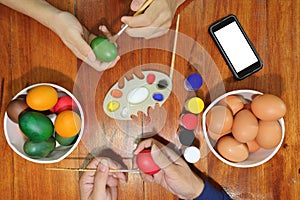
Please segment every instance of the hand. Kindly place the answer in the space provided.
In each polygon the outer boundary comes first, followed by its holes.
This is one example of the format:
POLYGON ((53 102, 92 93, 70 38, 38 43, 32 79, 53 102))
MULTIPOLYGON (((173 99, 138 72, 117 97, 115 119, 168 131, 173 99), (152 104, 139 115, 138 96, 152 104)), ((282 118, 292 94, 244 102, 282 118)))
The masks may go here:
POLYGON ((84 172, 80 178, 79 182, 80 190, 80 194, 81 200, 112 200, 117 199, 117 190, 118 182, 122 183, 126 183, 126 176, 122 173, 110 173, 108 169, 120 169, 121 165, 117 163, 108 158, 98 158, 93 160, 88 164, 87 168, 97 168, 97 172, 84 172))
MULTIPOLYGON (((96 36, 92 34, 83 26, 80 23, 75 16, 70 13, 66 12, 60 12, 56 14, 56 17, 51 27, 51 28, 61 39, 66 46, 79 58, 91 66, 98 71, 102 71, 109 68, 114 67, 117 62, 120 58, 119 56, 113 61, 108 63, 97 60, 93 51, 89 44, 92 39, 96 37, 96 36)), ((106 35, 110 35, 110 34, 106 27, 100 26, 99 29, 106 35)))
MULTIPOLYGON (((123 16, 121 19, 122 22, 129 25, 126 31, 129 36, 134 37, 142 37, 146 39, 155 38, 153 37, 158 37, 168 32, 169 29, 172 23, 173 18, 177 8, 185 1, 183 0, 154 0, 146 10, 143 14, 136 16, 123 16)), ((131 9, 136 12, 144 3, 147 0, 132 0, 131 5, 131 9)))
POLYGON ((143 180, 149 182, 155 182, 161 185, 172 193, 183 199, 193 199, 200 195, 204 187, 204 184, 201 178, 200 178, 194 174, 184 160, 176 153, 168 147, 163 145, 157 141, 152 139, 148 139, 141 142, 133 153, 137 154, 143 150, 143 149, 151 147, 151 154, 154 161, 161 169, 160 171, 152 176, 151 175, 143 174, 142 175, 143 180))

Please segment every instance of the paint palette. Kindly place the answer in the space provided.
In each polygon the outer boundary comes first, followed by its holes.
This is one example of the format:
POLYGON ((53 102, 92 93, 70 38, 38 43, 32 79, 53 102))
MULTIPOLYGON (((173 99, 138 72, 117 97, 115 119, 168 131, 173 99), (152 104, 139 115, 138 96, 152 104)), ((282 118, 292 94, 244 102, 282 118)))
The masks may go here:
POLYGON ((119 88, 118 83, 112 86, 106 95, 105 100, 104 98, 103 108, 105 112, 109 117, 120 120, 132 120, 131 115, 137 115, 139 111, 140 111, 147 115, 148 109, 150 107, 154 108, 155 104, 157 104, 160 106, 167 100, 172 90, 172 82, 171 78, 167 75, 163 73, 156 71, 143 71, 144 78, 140 79, 133 75, 133 79, 129 80, 129 81, 125 79, 125 85, 123 89, 119 88))

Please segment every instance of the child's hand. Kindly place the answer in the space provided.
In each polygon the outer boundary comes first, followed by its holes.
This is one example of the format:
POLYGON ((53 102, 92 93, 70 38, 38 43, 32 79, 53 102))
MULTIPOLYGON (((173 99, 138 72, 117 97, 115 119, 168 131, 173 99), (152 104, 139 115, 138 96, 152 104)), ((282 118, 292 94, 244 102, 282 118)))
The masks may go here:
MULTIPOLYGON (((121 18, 122 22, 129 25, 126 31, 129 36, 134 37, 142 37, 146 39, 155 38, 153 37, 158 37, 168 32, 172 22, 175 13, 177 8, 185 1, 183 0, 154 0, 146 10, 143 14, 136 16, 125 16, 121 18)), ((131 7, 132 11, 137 11, 144 3, 147 0, 132 0, 131 7)))
POLYGON ((88 164, 87 168, 97 168, 97 172, 84 172, 80 178, 79 182, 80 190, 80 194, 81 200, 95 200, 93 199, 102 200, 106 200, 108 199, 113 200, 117 199, 117 187, 119 182, 124 183, 126 182, 126 176, 122 173, 109 173, 109 169, 120 169, 121 166, 117 163, 108 158, 97 158, 99 159, 94 159, 88 164))
MULTIPOLYGON (((90 46, 89 43, 92 39, 96 37, 96 36, 92 34, 83 26, 80 23, 75 16, 70 13, 66 12, 61 12, 57 14, 55 19, 51 28, 61 39, 66 46, 79 58, 91 66, 98 71, 102 71, 109 68, 114 67, 117 62, 120 58, 119 56, 113 61, 108 63, 102 62, 96 59, 95 55, 90 46)), ((98 28, 105 31, 104 32, 105 35, 111 35, 106 28, 102 26, 98 28)))

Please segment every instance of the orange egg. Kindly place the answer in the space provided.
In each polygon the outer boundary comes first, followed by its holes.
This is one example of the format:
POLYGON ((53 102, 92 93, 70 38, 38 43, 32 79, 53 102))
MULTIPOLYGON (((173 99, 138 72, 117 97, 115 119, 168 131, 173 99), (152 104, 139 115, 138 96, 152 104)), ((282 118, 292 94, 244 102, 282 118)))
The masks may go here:
POLYGON ((248 147, 249 152, 255 152, 260 149, 260 147, 256 141, 255 139, 246 143, 248 147))
POLYGON ((257 143, 263 148, 267 149, 271 149, 275 147, 279 144, 282 137, 282 132, 281 127, 278 121, 264 121, 260 120, 259 123, 258 133, 256 139, 257 143))
POLYGON ((230 95, 223 99, 219 102, 219 105, 228 106, 232 112, 233 115, 237 114, 236 113, 242 109, 243 109, 244 105, 242 99, 238 96, 234 95, 230 95))
POLYGON ((238 141, 234 138, 232 136, 226 135, 219 139, 216 146, 218 152, 226 159, 233 162, 239 162, 243 161, 247 159, 249 154, 247 145, 238 141))
POLYGON ((58 114, 58 115, 55 120, 54 126, 55 130, 61 137, 68 138, 75 136, 80 130, 81 128, 81 120, 79 116, 76 112, 68 110, 67 110, 58 114))
POLYGON ((257 96, 253 99, 253 100, 251 104, 251 109, 255 116, 262 120, 266 121, 270 121, 277 120, 281 118, 285 115, 286 111, 286 106, 284 102, 278 97, 274 95, 270 94, 265 94, 257 96))
POLYGON ((241 142, 245 143, 250 141, 254 139, 257 135, 258 129, 258 121, 256 117, 248 110, 246 109, 244 109, 239 112, 236 115, 233 122, 232 131, 234 138, 241 142))
POLYGON ((57 92, 53 87, 46 85, 42 85, 35 87, 30 90, 29 91, 26 97, 26 102, 29 107, 35 110, 39 111, 43 111, 47 110, 51 108, 55 105, 58 100, 58 96, 57 92))
POLYGON ((233 117, 232 113, 227 107, 219 105, 212 107, 207 114, 206 124, 208 129, 209 130, 216 134, 225 134, 230 132, 231 130, 232 125, 233 121, 233 117))

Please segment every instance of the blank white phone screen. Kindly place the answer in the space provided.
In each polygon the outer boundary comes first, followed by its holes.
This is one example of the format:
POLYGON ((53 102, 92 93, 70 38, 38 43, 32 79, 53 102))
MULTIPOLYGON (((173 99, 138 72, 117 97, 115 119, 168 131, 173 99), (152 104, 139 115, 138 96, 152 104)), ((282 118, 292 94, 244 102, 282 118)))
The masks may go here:
POLYGON ((228 57, 235 69, 237 73, 258 61, 258 60, 248 43, 246 39, 244 37, 236 22, 232 22, 219 30, 215 32, 215 34, 217 38, 228 57))

